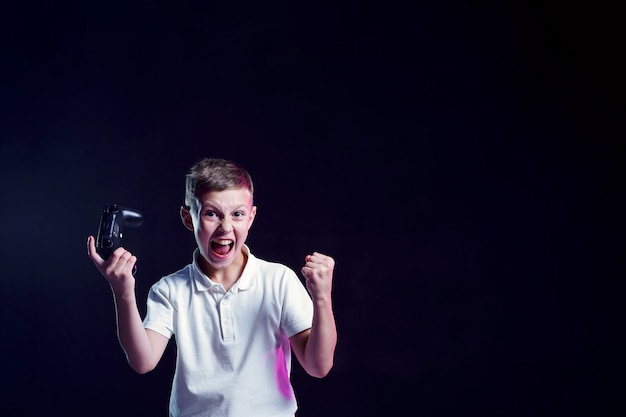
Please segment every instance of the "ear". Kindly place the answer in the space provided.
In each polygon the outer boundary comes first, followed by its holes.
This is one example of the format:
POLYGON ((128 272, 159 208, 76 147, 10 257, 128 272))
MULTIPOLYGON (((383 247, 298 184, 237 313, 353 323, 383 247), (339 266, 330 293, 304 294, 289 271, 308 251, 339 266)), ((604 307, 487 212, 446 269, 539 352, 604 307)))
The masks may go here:
POLYGON ((184 225, 188 230, 193 231, 194 231, 194 227, 191 212, 190 214, 190 209, 189 207, 181 206, 180 213, 181 219, 184 225))

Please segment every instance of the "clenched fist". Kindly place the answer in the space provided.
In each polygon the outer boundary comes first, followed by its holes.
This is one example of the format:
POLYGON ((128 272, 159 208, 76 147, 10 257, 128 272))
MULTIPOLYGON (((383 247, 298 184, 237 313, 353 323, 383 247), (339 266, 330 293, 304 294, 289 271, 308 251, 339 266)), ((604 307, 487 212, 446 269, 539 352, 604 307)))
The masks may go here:
POLYGON ((333 273, 335 262, 332 257, 316 252, 305 257, 305 264, 301 271, 306 280, 306 286, 314 302, 315 301, 330 301, 332 288, 333 273))

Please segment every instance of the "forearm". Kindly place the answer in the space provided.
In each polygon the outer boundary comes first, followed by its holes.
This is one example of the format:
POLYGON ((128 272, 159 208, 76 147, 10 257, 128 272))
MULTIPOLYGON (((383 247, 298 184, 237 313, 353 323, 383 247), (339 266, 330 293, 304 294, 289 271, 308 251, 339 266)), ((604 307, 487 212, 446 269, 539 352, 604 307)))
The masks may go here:
POLYGON ((331 302, 330 299, 323 301, 318 300, 314 304, 314 310, 313 321, 310 334, 305 349, 305 361, 307 365, 307 372, 313 376, 320 377, 326 376, 333 366, 335 349, 337 341, 337 335, 335 321, 331 302))
POLYGON ((152 345, 144 327, 140 314, 137 307, 134 292, 128 295, 119 296, 114 293, 116 312, 118 338, 124 352, 131 367, 139 373, 145 373, 151 371, 159 360, 155 358, 152 345))

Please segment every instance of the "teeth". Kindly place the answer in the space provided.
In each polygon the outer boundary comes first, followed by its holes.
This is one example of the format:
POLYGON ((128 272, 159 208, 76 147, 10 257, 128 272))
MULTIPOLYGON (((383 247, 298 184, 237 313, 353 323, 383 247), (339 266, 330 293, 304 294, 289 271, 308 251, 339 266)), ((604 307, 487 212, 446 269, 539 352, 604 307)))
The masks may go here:
POLYGON ((233 242, 230 240, 216 240, 213 242, 219 245, 229 245, 233 242))

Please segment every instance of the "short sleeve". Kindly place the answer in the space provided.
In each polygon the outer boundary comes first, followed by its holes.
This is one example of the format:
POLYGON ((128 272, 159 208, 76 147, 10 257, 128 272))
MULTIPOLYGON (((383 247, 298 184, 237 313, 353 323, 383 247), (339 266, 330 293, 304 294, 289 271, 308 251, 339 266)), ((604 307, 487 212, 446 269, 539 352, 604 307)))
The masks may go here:
POLYGON ((312 301, 305 287, 294 272, 290 270, 290 273, 286 274, 284 282, 285 288, 283 303, 283 312, 281 320, 281 326, 287 337, 290 337, 298 333, 311 328, 313 316, 313 306, 312 301))
POLYGON ((150 329, 170 339, 174 332, 174 307, 170 301, 170 292, 166 282, 162 280, 154 284, 150 289, 147 300, 147 312, 143 324, 146 329, 150 329))

